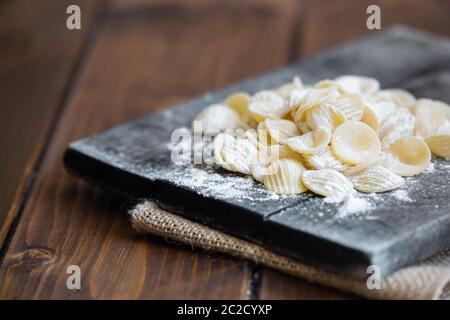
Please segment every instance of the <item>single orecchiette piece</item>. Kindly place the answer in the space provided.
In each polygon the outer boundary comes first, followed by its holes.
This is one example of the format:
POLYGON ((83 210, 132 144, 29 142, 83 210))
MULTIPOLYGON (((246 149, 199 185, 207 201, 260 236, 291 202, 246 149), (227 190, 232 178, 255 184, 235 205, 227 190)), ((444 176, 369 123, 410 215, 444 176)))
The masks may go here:
POLYGON ((414 115, 405 108, 399 108, 397 111, 392 113, 381 123, 378 134, 382 142, 382 145, 384 149, 388 147, 399 138, 412 136, 414 132, 415 124, 415 119, 414 115))
POLYGON ((265 119, 265 125, 271 137, 274 142, 283 144, 286 143, 286 140, 292 137, 300 135, 300 131, 295 123, 291 121, 282 119, 265 119))
POLYGON ((315 130, 319 128, 325 128, 331 130, 329 131, 334 131, 336 127, 345 122, 345 116, 332 105, 326 103, 315 107, 311 109, 306 112, 306 122, 311 129, 315 130))
POLYGON ((450 133, 446 133, 448 134, 442 134, 431 136, 425 139, 425 141, 429 147, 431 151, 432 152, 438 156, 442 157, 447 159, 450 158, 450 133))
POLYGON ((335 170, 331 169, 324 169, 322 170, 307 170, 303 172, 302 179, 304 185, 308 189, 315 193, 326 197, 349 193, 354 189, 352 182, 341 173, 335 170))
POLYGON ((410 108, 415 104, 416 100, 414 96, 410 93, 402 89, 392 88, 394 89, 389 89, 383 90, 378 93, 378 97, 394 103, 397 107, 401 107, 409 109, 410 108))
POLYGON ((435 101, 428 99, 419 99, 415 105, 416 125, 416 135, 422 138, 426 138, 435 134, 445 123, 446 119, 442 105, 435 101))
POLYGON ((394 103, 389 101, 378 100, 366 99, 364 103, 365 103, 366 108, 362 117, 360 121, 370 126, 376 132, 378 132, 379 128, 384 120, 390 115, 398 110, 398 109, 394 103))
POLYGON ((367 95, 375 93, 381 87, 377 79, 361 76, 345 75, 336 78, 336 82, 345 90, 349 92, 356 93, 364 95, 367 95))
POLYGON ((356 190, 363 192, 370 193, 375 193, 389 191, 395 189, 399 187, 404 183, 404 179, 393 172, 381 166, 375 166, 366 170, 366 171, 359 175, 351 178, 351 180, 356 190))
POLYGON ((367 125, 361 122, 352 121, 348 121, 337 128, 333 134, 331 140, 332 147, 336 155, 345 162, 356 165, 356 164, 369 161, 371 159, 378 157, 381 151, 381 143, 375 131, 367 125))
POLYGON ((362 100, 358 94, 352 93, 346 93, 338 96, 328 103, 332 105, 344 115, 347 120, 356 121, 361 120, 365 110, 365 106, 362 100))
POLYGON ((326 148, 331 138, 331 131, 327 127, 323 129, 318 129, 307 133, 300 136, 290 138, 286 141, 289 148, 299 153, 306 154, 314 154, 318 153, 322 149, 326 148))
POLYGON ((365 102, 364 102, 366 106, 370 107, 373 112, 375 113, 378 126, 392 113, 397 111, 398 109, 394 103, 387 101, 374 101, 370 99, 366 99, 365 102))
POLYGON ((332 150, 331 147, 327 146, 319 151, 315 154, 303 154, 304 163, 308 168, 315 169, 333 169, 339 171, 345 171, 350 167, 347 165, 342 163, 337 157, 332 150))
POLYGON ((382 163, 382 165, 393 171, 395 173, 401 176, 413 176, 418 174, 427 168, 431 160, 431 153, 427 144, 419 138, 413 137, 408 137, 406 138, 400 138, 390 145, 389 152, 382 163))
POLYGON ((294 112, 293 117, 294 121, 297 123, 305 121, 306 117, 306 111, 314 107, 319 106, 324 103, 325 103, 338 96, 339 92, 337 88, 332 86, 328 87, 318 89, 316 88, 310 90, 303 98, 299 103, 298 109, 294 112))
MULTIPOLYGON (((219 104, 214 104, 207 107, 198 114, 194 120, 194 121, 200 121, 202 125, 202 130, 204 134, 209 135, 214 135, 218 133, 227 129, 231 129, 238 128, 242 126, 238 113, 229 107, 225 105, 219 104)), ((195 130, 198 126, 193 126, 195 130)))
POLYGON ((414 105, 410 107, 410 111, 415 114, 418 108, 422 105, 429 105, 431 104, 440 108, 444 114, 446 119, 450 121, 450 108, 449 104, 439 100, 434 100, 426 98, 419 98, 421 99, 417 99, 415 104, 414 105))
POLYGON ((303 85, 300 78, 298 77, 294 77, 294 79, 290 82, 284 84, 275 89, 275 92, 284 98, 289 98, 291 93, 295 90, 302 89, 303 85))
POLYGON ((285 103, 284 99, 279 95, 273 91, 265 90, 264 91, 260 91, 253 96, 249 105, 249 109, 250 113, 254 120, 258 122, 262 121, 266 119, 279 119, 289 112, 289 109, 285 103))
POLYGON ((238 113, 242 121, 246 123, 249 122, 250 118, 250 113, 248 109, 248 106, 250 102, 251 96, 244 92, 236 92, 227 97, 224 101, 224 104, 228 106, 232 109, 238 113))
POLYGON ((298 194, 306 191, 306 189, 302 182, 302 174, 305 169, 301 163, 295 160, 291 159, 281 159, 271 164, 273 173, 268 175, 264 175, 263 179, 265 187, 270 190, 278 194, 298 194))
POLYGON ((217 135, 214 141, 214 154, 217 164, 230 171, 239 172, 245 174, 250 174, 252 165, 256 162, 258 152, 256 148, 249 140, 243 139, 238 139, 231 135, 224 133, 217 135))

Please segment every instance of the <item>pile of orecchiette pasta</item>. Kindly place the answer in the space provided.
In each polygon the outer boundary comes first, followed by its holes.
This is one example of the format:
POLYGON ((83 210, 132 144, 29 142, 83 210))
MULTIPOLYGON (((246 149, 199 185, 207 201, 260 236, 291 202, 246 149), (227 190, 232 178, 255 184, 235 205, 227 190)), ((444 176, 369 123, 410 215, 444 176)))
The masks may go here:
POLYGON ((414 176, 426 169, 431 162, 431 153, 444 158, 450 158, 450 106, 443 102, 427 99, 417 99, 409 92, 399 89, 380 90, 379 82, 373 78, 346 75, 335 79, 321 81, 312 86, 305 86, 298 77, 278 88, 260 91, 251 96, 243 92, 233 93, 221 103, 208 106, 198 114, 195 120, 201 122, 203 134, 214 135, 214 156, 217 164, 227 170, 253 176, 255 180, 264 184, 267 189, 279 194, 298 194, 308 190, 323 196, 335 196, 356 190, 368 193, 389 191, 399 187, 404 183, 404 176, 414 176))

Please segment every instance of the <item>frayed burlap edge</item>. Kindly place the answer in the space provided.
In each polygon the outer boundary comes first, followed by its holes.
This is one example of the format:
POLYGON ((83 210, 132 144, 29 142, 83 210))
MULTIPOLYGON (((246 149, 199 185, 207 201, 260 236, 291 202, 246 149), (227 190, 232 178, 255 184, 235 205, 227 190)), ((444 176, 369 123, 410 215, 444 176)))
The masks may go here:
POLYGON ((380 289, 368 289, 365 281, 360 281, 318 269, 289 258, 282 256, 253 243, 243 240, 173 214, 162 209, 153 202, 145 201, 134 208, 131 212, 131 218, 133 226, 138 232, 154 234, 208 250, 217 251, 255 262, 291 275, 302 278, 311 282, 349 292, 369 298, 380 299, 438 299, 447 296, 450 282, 450 255, 450 249, 416 266, 409 267, 396 272, 383 280, 380 289))

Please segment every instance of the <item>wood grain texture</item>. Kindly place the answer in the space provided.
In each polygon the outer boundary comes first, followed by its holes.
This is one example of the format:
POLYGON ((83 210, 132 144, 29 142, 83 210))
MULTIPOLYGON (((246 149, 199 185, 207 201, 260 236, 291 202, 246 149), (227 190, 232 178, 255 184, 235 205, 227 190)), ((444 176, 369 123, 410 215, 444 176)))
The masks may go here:
MULTIPOLYGON (((366 0, 347 0, 339 1, 315 0, 305 2, 303 6, 301 28, 299 36, 298 56, 304 57, 312 55, 326 49, 363 36, 381 32, 376 30, 368 30, 366 26, 366 8, 371 4, 378 4, 381 9, 382 31, 396 24, 404 24, 424 30, 445 36, 450 36, 450 27, 448 19, 448 13, 450 9, 450 0, 413 0, 409 1, 401 0, 380 0, 376 1, 366 0)), ((264 272, 261 277, 260 298, 267 299, 344 299, 352 297, 341 292, 310 284, 290 276, 268 270, 264 272)))
POLYGON ((329 288, 307 282, 303 280, 266 268, 265 268, 261 276, 261 282, 259 292, 259 298, 262 299, 289 300, 314 300, 318 299, 335 300, 340 300, 357 299, 353 295, 329 288), (285 285, 288 283, 292 283, 292 285, 285 285))
MULTIPOLYGON (((252 282, 245 264, 227 257, 213 255, 168 243, 161 239, 136 235, 129 225, 122 199, 68 176, 61 166, 62 152, 68 142, 180 101, 197 94, 280 65, 298 56, 309 56, 324 49, 375 31, 367 30, 365 8, 374 2, 382 7, 382 27, 403 23, 443 35, 450 35, 448 20, 449 0, 349 0, 339 1, 317 0, 186 1, 172 0, 113 0, 105 20, 100 21, 99 31, 73 89, 70 83, 87 28, 80 32, 69 32, 64 27, 66 1, 42 0, 38 2, 24 1, 3 1, 0 5, 0 83, 3 92, 0 107, 0 146, 5 150, 11 150, 0 157, 3 170, 0 176, 0 245, 7 234, 35 174, 37 178, 24 208, 22 217, 0 268, 0 298, 245 298, 248 284, 252 282), (82 288, 79 292, 66 290, 66 267, 77 263, 82 269, 82 288), (58 119, 58 110, 64 110, 41 166, 36 167, 53 123, 58 119), (71 99, 64 104, 66 94, 71 99)), ((251 297, 267 299, 330 299, 353 298, 343 293, 310 284, 265 268, 251 297)), ((81 3, 84 22, 89 21, 94 1, 76 0, 69 3, 81 3)))
POLYGON ((312 55, 323 50, 365 35, 370 35, 385 30, 394 25, 403 24, 426 31, 450 37, 450 28, 448 20, 448 14, 450 10, 450 0, 444 0, 346 0, 340 1, 314 0, 306 2, 302 17, 302 26, 300 37, 299 55, 303 57, 312 55), (377 4, 381 10, 381 30, 369 30, 366 26, 366 21, 369 16, 366 12, 367 6, 377 4))
POLYGON ((0 86, 1 90, 0 109, 0 146, 2 153, 0 160, 2 171, 0 178, 0 248, 17 214, 24 194, 33 178, 33 170, 46 142, 47 135, 52 125, 64 95, 64 91, 76 65, 86 34, 85 30, 69 31, 65 24, 67 5, 76 3, 84 7, 82 19, 83 26, 89 26, 98 6, 98 1, 56 1, 44 0, 38 2, 22 0, 18 1, 1 1, 0 6, 0 86))
POLYGON ((240 7, 239 1, 223 2, 216 6, 197 2, 192 7, 178 2, 133 1, 131 8, 125 2, 115 2, 100 25, 92 49, 57 127, 18 226, 0 269, 0 298, 208 298, 245 298, 249 280, 249 272, 239 261, 223 256, 209 257, 205 253, 171 245, 157 238, 139 236, 131 229, 121 199, 67 175, 62 167, 61 158, 63 150, 69 142, 163 107, 202 92, 285 63, 289 55, 295 2, 289 1, 251 1, 240 7), (70 265, 80 265, 82 276, 82 290, 72 292, 66 288, 66 268, 70 265))

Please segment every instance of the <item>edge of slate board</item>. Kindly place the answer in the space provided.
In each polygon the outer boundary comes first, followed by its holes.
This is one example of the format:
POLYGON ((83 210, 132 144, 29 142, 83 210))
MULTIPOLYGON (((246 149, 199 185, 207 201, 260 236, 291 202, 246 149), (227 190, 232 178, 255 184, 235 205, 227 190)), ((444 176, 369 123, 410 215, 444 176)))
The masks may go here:
MULTIPOLYGON (((389 253, 393 250, 406 250, 410 244, 407 240, 397 242, 395 246, 366 249, 356 243, 345 245, 305 232, 300 232, 254 212, 218 199, 212 199, 155 178, 151 180, 123 167, 109 163, 107 159, 86 148, 87 138, 73 143, 65 150, 64 163, 69 172, 111 190, 135 199, 152 198, 171 211, 201 223, 262 245, 277 252, 323 268, 357 277, 365 277, 367 266, 376 264, 382 267, 384 276, 401 267, 415 262, 445 248, 450 242, 450 236, 446 239, 445 244, 441 243, 419 246, 411 253, 395 259, 389 253)), ((184 108, 201 106, 205 105, 205 97, 211 97, 215 101, 219 101, 229 94, 243 86, 253 88, 273 87, 291 79, 296 74, 295 69, 302 65, 302 79, 306 78, 307 82, 318 81, 313 68, 340 50, 352 49, 356 45, 382 38, 395 40, 399 35, 426 42, 439 42, 450 47, 447 40, 403 27, 396 27, 388 31, 329 50, 306 60, 313 66, 309 69, 306 62, 295 62, 287 66, 254 78, 248 79, 188 101, 172 109, 181 114, 179 118, 182 118, 184 108)), ((384 80, 383 86, 390 86, 403 80, 403 78, 384 80)), ((446 219, 442 219, 441 224, 446 226, 446 230, 450 230, 450 216, 446 219)), ((449 62, 443 59, 431 67, 435 70, 440 64, 449 62)), ((324 69, 318 78, 326 78, 326 66, 324 62, 324 69)), ((154 113, 149 117, 158 117, 168 111, 154 113)), ((358 72, 342 70, 342 74, 358 72)), ((406 77, 415 76, 413 72, 406 77)), ((120 126, 125 127, 133 122, 120 126)), ((422 72, 430 71, 425 68, 422 72)))

